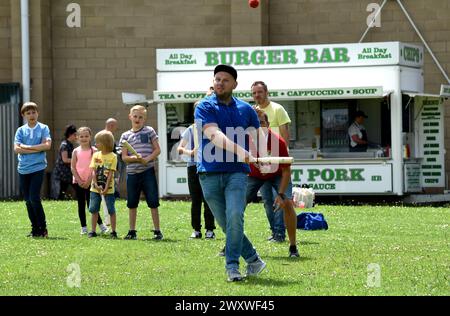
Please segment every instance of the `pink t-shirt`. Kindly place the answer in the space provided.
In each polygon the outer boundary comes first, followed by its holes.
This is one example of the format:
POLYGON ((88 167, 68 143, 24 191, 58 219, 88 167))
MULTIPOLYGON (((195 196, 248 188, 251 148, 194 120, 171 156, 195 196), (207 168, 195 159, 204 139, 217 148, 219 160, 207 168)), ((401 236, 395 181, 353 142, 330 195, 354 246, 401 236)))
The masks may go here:
MULTIPOLYGON (((73 155, 76 155, 77 158, 76 167, 77 172, 83 182, 87 181, 91 175, 92 171, 89 167, 94 152, 96 152, 96 151, 95 147, 91 147, 91 149, 86 150, 82 150, 80 146, 74 150, 73 155)), ((73 179, 73 183, 76 183, 75 176, 73 179)))

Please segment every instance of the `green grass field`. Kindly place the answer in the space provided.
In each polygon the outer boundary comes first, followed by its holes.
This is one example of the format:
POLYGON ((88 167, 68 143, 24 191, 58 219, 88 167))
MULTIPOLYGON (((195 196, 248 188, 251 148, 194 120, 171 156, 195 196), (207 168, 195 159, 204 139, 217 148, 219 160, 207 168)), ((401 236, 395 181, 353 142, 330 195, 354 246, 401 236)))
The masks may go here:
MULTIPOLYGON (((247 208, 245 227, 247 234, 267 264, 267 268, 260 276, 238 283, 226 283, 224 258, 217 255, 225 241, 223 233, 217 229, 217 240, 190 240, 190 204, 186 202, 163 202, 160 209, 162 229, 166 239, 158 242, 152 240, 150 211, 141 203, 138 218, 138 241, 114 240, 104 237, 93 239, 81 236, 75 201, 47 202, 43 203, 48 219, 49 239, 30 239, 25 237, 30 229, 24 202, 0 202, 0 295, 54 295, 58 296, 75 295, 90 296, 94 295, 229 296, 377 295, 450 295, 449 238, 450 209, 446 207, 350 206, 319 205, 312 211, 324 213, 329 225, 329 231, 298 231, 298 241, 301 259, 287 258, 288 243, 275 244, 265 241, 269 234, 262 204, 252 204, 247 208), (371 264, 380 266, 380 282, 376 284, 373 270, 371 264), (80 286, 74 288, 77 266, 80 270, 80 286)), ((117 201, 119 235, 123 237, 129 228, 125 200, 117 201)), ((245 263, 241 261, 241 271, 245 272, 245 263)))

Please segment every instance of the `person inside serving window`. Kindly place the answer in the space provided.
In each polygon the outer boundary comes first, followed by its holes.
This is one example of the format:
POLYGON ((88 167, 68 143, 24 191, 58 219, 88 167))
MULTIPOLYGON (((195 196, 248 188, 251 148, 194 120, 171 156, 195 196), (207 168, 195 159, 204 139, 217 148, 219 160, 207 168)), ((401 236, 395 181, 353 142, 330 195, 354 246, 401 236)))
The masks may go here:
POLYGON ((348 130, 348 134, 350 138, 349 149, 350 152, 367 152, 369 142, 368 141, 367 131, 363 125, 364 121, 368 116, 362 111, 357 111, 355 114, 355 118, 353 123, 350 126, 348 130))

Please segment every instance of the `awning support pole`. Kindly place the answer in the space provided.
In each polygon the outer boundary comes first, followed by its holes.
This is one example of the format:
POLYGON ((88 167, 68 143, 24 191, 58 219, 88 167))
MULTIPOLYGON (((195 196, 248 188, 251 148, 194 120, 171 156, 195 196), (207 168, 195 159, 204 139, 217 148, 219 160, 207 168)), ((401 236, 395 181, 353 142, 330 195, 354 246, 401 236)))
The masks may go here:
POLYGON ((396 0, 401 8, 405 14, 409 21, 412 26, 428 51, 439 69, 449 84, 450 84, 450 80, 445 71, 437 59, 429 46, 416 26, 400 0, 396 0))
MULTIPOLYGON (((450 84, 450 79, 441 65, 435 56, 431 49, 427 43, 419 30, 416 26, 414 22, 411 18, 406 9, 403 5, 401 1, 402 0, 396 0, 402 10, 410 23, 426 48, 429 53, 437 66, 448 83, 450 84)), ((371 28, 373 24, 374 24, 377 17, 380 13, 387 1, 388 0, 384 0, 384 1, 374 18, 364 33, 359 42, 360 43, 362 42, 371 28)))

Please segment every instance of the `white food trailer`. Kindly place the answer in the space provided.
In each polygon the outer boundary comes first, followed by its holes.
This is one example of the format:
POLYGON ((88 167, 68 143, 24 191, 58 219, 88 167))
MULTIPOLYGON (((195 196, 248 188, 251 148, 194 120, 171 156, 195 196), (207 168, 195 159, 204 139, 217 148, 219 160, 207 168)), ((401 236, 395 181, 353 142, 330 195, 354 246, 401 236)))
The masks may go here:
POLYGON ((292 180, 294 185, 309 184, 317 194, 332 195, 405 195, 424 192, 442 193, 445 187, 444 111, 440 95, 424 95, 424 76, 423 72, 424 52, 423 47, 399 42, 382 42, 378 43, 256 47, 173 49, 157 49, 157 89, 154 93, 154 100, 158 106, 158 130, 162 151, 158 164, 160 197, 188 195, 186 163, 176 153, 182 131, 193 123, 193 103, 204 97, 212 83, 214 66, 223 63, 233 65, 238 71, 238 86, 234 95, 247 101, 252 102, 250 87, 254 81, 263 81, 268 85, 271 100, 283 105, 291 118, 289 152, 295 159, 292 169, 292 180), (353 119, 353 114, 360 109, 369 115, 364 124, 371 142, 376 144, 366 152, 349 152, 349 139, 347 130, 353 119))

